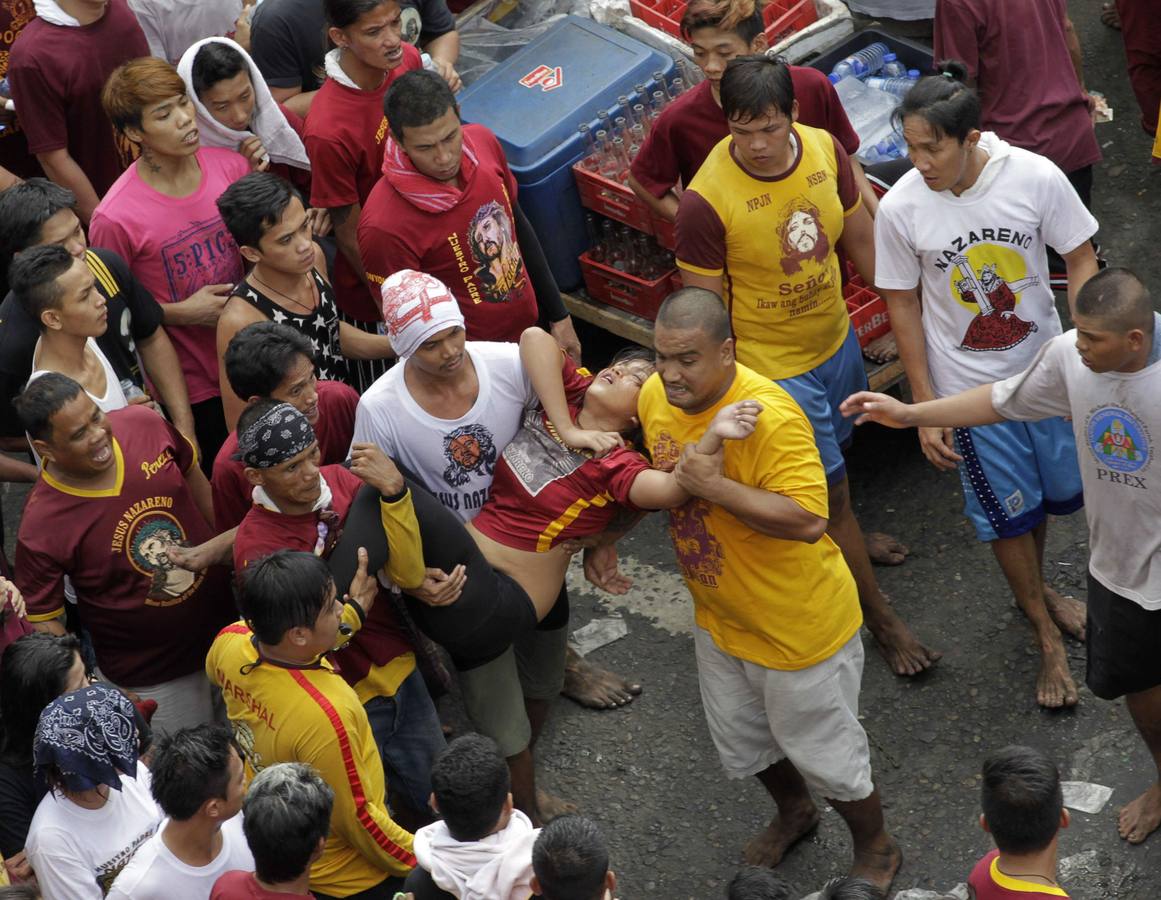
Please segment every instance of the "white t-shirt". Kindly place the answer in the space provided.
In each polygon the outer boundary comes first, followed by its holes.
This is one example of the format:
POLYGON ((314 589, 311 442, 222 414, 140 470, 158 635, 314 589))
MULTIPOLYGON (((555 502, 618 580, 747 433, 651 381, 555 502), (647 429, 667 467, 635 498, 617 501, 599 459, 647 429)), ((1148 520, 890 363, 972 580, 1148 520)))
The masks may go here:
MULTIPOLYGON (((87 391, 88 394, 102 411, 107 413, 127 406, 128 402, 118 377, 107 358, 94 339, 90 337, 86 341, 86 348, 94 353, 101 366, 106 382, 106 389, 104 395, 99 397, 87 391)), ((40 352, 40 344, 38 340, 33 359, 33 369, 28 380, 28 384, 52 370, 39 369, 37 365, 40 352)))
POLYGON ((163 817, 150 792, 150 776, 147 768, 138 762, 136 778, 121 777, 121 791, 110 790, 106 803, 99 809, 86 809, 50 792, 40 802, 31 822, 25 848, 30 863, 36 873, 44 900, 100 900, 136 851, 153 835, 163 817))
MULTIPOLYGON (((1161 609, 1161 507, 1161 473, 1152 473, 1154 455, 1153 434, 1161 438, 1161 361, 1155 361, 1135 373, 1094 373, 1085 366, 1075 348, 1075 329, 1047 343, 1026 371, 993 385, 992 404, 1001 415, 1016 420, 1035 420, 1056 416, 1071 416, 1084 490, 1085 512, 1090 532, 1090 572, 1103 586, 1149 610, 1161 609)), ((1161 339, 1161 315, 1155 318, 1155 341, 1161 339)))
POLYGON ((204 37, 234 35, 235 23, 243 8, 242 0, 133 0, 129 0, 129 6, 135 14, 148 42, 151 55, 175 65, 189 47, 204 37))
POLYGON ((470 411, 455 419, 438 418, 425 412, 411 395, 404 381, 405 364, 395 366, 374 382, 358 402, 352 442, 372 442, 416 474, 446 507, 468 522, 477 514, 487 498, 500 454, 519 430, 523 410, 537 399, 520 360, 518 344, 468 341, 464 346, 475 368, 479 383, 478 395, 470 411))
POLYGON ((976 183, 960 196, 928 188, 918 170, 908 171, 882 199, 875 221, 876 285, 887 290, 910 290, 922 284, 922 318, 930 379, 936 396, 945 396, 1016 374, 1027 367, 1041 346, 1062 331, 1049 280, 1046 244, 1064 255, 1094 235, 1098 226, 1062 172, 1047 158, 1012 146, 987 131, 978 144, 990 155, 976 183))
POLYGON ((112 900, 170 900, 175 897, 184 900, 208 900, 216 880, 227 871, 234 870, 253 871, 255 864, 244 835, 242 826, 243 816, 239 813, 220 827, 223 842, 221 850, 212 862, 202 867, 190 866, 178 859, 164 843, 163 832, 169 820, 163 821, 156 832, 138 851, 118 876, 107 896, 112 900))

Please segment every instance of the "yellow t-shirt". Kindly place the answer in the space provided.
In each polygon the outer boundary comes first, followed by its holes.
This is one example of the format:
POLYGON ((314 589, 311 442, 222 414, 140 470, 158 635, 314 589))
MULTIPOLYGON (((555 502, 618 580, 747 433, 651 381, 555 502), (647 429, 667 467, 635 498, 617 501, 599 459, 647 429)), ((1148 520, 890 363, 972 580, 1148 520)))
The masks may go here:
POLYGON ((324 658, 313 666, 291 668, 260 660, 249 628, 241 621, 220 631, 206 659, 206 676, 221 689, 231 723, 251 773, 279 762, 301 762, 313 765, 335 792, 330 831, 322 855, 311 866, 310 889, 335 896, 346 896, 372 888, 390 875, 405 876, 414 866, 413 835, 394 822, 385 801, 386 780, 379 751, 365 711, 355 692, 324 658))
POLYGON ((827 131, 796 124, 792 129, 797 141, 797 159, 789 171, 772 179, 753 176, 733 157, 731 136, 716 144, 682 197, 677 220, 677 263, 691 273, 723 277, 723 296, 731 315, 738 360, 770 379, 788 378, 807 372, 833 356, 846 337, 850 326, 835 248, 842 234, 845 217, 857 210, 861 201, 845 152, 827 131))
MULTIPOLYGON (((671 534, 680 567, 694 601, 696 621, 725 653, 773 669, 797 671, 827 659, 852 637, 863 622, 854 581, 837 545, 826 535, 813 544, 770 537, 755 531, 721 507, 696 497, 670 513, 671 534)), ((744 399, 756 399, 763 405, 755 433, 745 440, 725 442, 724 475, 732 480, 783 495, 817 516, 828 516, 827 484, 810 423, 796 403, 782 388, 740 364, 728 393, 711 409, 692 415, 668 404, 659 376, 653 374, 641 390, 637 408, 655 467, 671 469, 685 444, 698 441, 720 407, 744 399)))

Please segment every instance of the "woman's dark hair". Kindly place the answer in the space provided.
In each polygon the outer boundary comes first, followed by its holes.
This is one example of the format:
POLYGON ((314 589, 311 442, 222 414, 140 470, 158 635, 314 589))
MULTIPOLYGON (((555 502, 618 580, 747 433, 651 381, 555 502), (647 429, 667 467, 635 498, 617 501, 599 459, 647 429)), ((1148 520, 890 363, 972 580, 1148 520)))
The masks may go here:
POLYGON ((288 375, 300 356, 315 363, 313 346, 305 335, 290 325, 268 321, 249 324, 237 332, 228 345, 223 359, 228 382, 237 396, 245 400, 254 397, 271 397, 288 375))
POLYGON ((243 71, 249 73, 249 67, 245 58, 236 47, 216 40, 201 46, 194 58, 191 71, 192 86, 199 98, 209 89, 221 81, 233 78, 243 71))
POLYGON ((970 132, 979 128, 981 120, 981 108, 978 93, 966 84, 968 70, 964 63, 954 60, 946 60, 936 67, 940 74, 922 78, 907 93, 891 118, 896 129, 901 131, 905 119, 910 116, 919 116, 927 122, 938 137, 951 136, 962 144, 970 132))
POLYGON ((728 121, 739 120, 744 123, 767 115, 771 108, 775 108, 788 118, 792 115, 795 96, 789 68, 784 60, 760 54, 733 58, 727 65, 721 80, 720 92, 723 111, 728 121))
POLYGON ((260 642, 270 645, 278 644, 288 630, 298 627, 312 628, 326 603, 333 580, 325 562, 311 553, 286 550, 279 550, 251 564, 242 572, 239 604, 243 616, 260 642))
POLYGON ((384 100, 384 110, 391 131, 396 140, 402 143, 405 127, 422 127, 430 124, 445 114, 449 108, 457 109, 455 97, 446 81, 435 72, 424 70, 413 70, 402 75, 389 87, 384 100))
POLYGON ((258 249, 259 242, 266 232, 280 221, 289 203, 296 197, 302 202, 302 196, 287 180, 267 172, 252 172, 235 181, 218 197, 216 204, 224 223, 238 245, 258 249))
POLYGON ((34 736, 41 710, 64 692, 68 675, 80 654, 80 642, 73 634, 59 636, 38 632, 21 637, 6 648, 0 661, 0 761, 11 766, 31 765, 34 736))
POLYGON ((756 37, 764 32, 763 3, 759 0, 693 0, 686 8, 680 22, 680 34, 688 42, 694 31, 704 28, 713 28, 725 31, 732 31, 749 45, 756 37))
POLYGON ((324 0, 324 11, 327 24, 331 27, 342 29, 354 24, 364 15, 389 2, 398 2, 398 0, 324 0))

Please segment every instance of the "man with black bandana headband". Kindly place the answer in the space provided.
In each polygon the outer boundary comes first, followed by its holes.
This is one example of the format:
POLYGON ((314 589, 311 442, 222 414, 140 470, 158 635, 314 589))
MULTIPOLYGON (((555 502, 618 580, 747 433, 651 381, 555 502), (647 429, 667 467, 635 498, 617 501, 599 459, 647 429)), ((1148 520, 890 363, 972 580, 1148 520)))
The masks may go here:
MULTIPOLYGON (((237 529, 232 557, 239 577, 256 561, 281 548, 306 552, 329 560, 345 527, 360 529, 351 519, 352 503, 365 483, 379 493, 379 515, 366 530, 381 524, 389 550, 382 579, 409 590, 419 586, 425 577, 422 548, 410 492, 394 464, 374 445, 357 445, 350 470, 341 465, 320 466, 318 443, 307 417, 288 403, 261 400, 244 411, 238 426, 238 454, 253 489, 254 504, 237 529)), ((348 646, 330 656, 365 708, 392 788, 392 804, 399 822, 411 825, 425 821, 432 759, 445 745, 440 722, 416 663, 411 637, 386 589, 381 584, 373 607, 361 617, 357 606, 346 606, 346 624, 353 635, 348 646)), ((382 542, 377 534, 354 532, 359 542, 373 549, 382 542)))

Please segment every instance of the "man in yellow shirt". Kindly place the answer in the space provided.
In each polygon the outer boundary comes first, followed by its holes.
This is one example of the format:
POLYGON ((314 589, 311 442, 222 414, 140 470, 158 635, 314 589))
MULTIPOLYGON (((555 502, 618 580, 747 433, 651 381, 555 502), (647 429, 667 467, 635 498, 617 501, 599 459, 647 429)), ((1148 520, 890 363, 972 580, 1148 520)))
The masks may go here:
POLYGON ((281 550, 250 564, 242 575, 240 605, 245 620, 221 630, 206 660, 207 676, 221 688, 235 733, 253 771, 280 762, 301 762, 311 764, 336 793, 329 832, 322 854, 311 866, 310 888, 319 900, 354 897, 364 900, 390 900, 405 875, 414 867, 413 836, 393 821, 385 800, 386 778, 367 714, 354 689, 337 673, 324 655, 338 645, 342 621, 362 623, 379 589, 375 577, 367 575, 366 551, 360 550, 360 568, 343 603, 325 562, 312 553, 281 550), (355 616, 345 615, 348 606, 354 608, 355 616))
POLYGON ((878 791, 872 782, 868 742, 857 713, 864 653, 858 631, 862 621, 855 583, 836 543, 827 535, 827 482, 809 422, 799 406, 778 384, 735 361, 729 316, 716 293, 688 287, 667 298, 654 323, 657 371, 642 388, 637 410, 655 467, 674 470, 680 485, 694 498, 671 513, 671 536, 695 609, 695 645, 701 693, 710 733, 729 777, 757 776, 775 801, 779 816, 745 848, 748 863, 776 866, 792 844, 817 826, 819 816, 809 789, 825 797, 847 822, 855 846, 852 873, 887 889, 901 861, 900 850, 885 829, 878 791), (722 406, 744 399, 757 400, 764 406, 754 434, 713 455, 695 454, 693 444, 722 406))
MULTIPOLYGON (((731 133, 712 150, 683 195, 677 217, 677 259, 685 286, 708 289, 725 300, 740 362, 780 385, 796 400, 811 422, 829 485, 829 535, 838 543, 855 579, 866 621, 896 675, 914 675, 932 665, 938 657, 917 640, 882 595, 873 573, 867 543, 851 508, 843 450, 852 437, 852 426, 837 411, 849 388, 866 383, 861 353, 844 303, 838 249, 840 245, 869 284, 874 280, 873 223, 862 203, 846 152, 829 132, 796 124, 798 106, 787 65, 762 55, 731 59, 721 80, 720 95, 731 133)), ((875 554, 880 560, 903 561, 897 545, 885 536, 875 536, 880 545, 875 554)))

